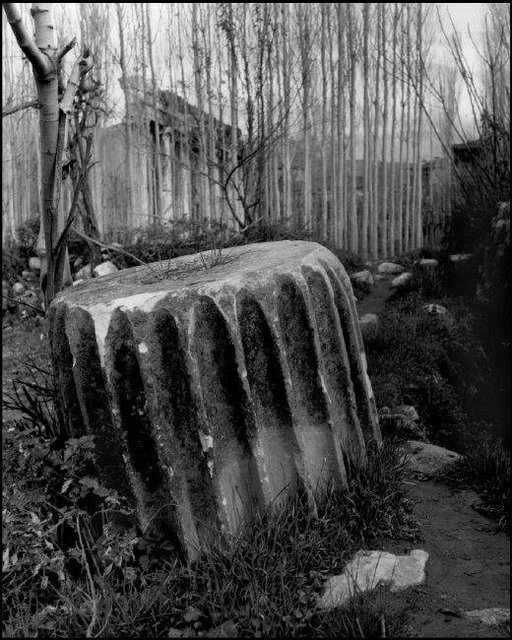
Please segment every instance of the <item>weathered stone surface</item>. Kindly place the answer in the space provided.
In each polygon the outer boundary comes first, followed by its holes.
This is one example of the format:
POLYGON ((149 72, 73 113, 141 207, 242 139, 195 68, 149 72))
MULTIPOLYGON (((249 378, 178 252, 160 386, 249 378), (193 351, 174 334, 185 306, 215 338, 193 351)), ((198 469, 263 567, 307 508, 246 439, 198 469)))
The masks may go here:
POLYGON ((435 315, 446 316, 448 313, 448 311, 444 306, 433 303, 428 303, 430 304, 425 304, 423 308, 427 313, 435 315))
POLYGON ((496 626, 510 622, 510 608, 488 608, 486 609, 474 610, 461 612, 461 616, 467 618, 478 621, 485 625, 492 626, 496 626))
POLYGON ((363 339, 369 339, 373 338, 377 335, 378 327, 378 318, 377 314, 367 313, 359 318, 359 323, 363 339))
POLYGON ((438 264, 438 260, 436 259, 423 258, 418 261, 418 265, 422 268, 427 269, 433 269, 437 268, 438 264))
POLYGON ((12 287, 11 292, 13 296, 18 296, 22 294, 25 290, 26 289, 25 285, 21 282, 17 282, 12 285, 12 287))
POLYGON ((409 272, 405 272, 407 273, 403 273, 392 280, 391 284, 391 288, 404 288, 410 285, 412 282, 413 275, 409 272))
POLYGON ((391 275, 395 274, 399 274, 404 272, 404 267, 398 264, 389 262, 384 262, 378 265, 378 271, 379 273, 391 275))
POLYGON ((464 262, 469 260, 473 257, 472 254, 466 253, 462 253, 460 254, 455 254, 449 255, 448 259, 449 259, 450 262, 464 262))
POLYGON ((87 280, 92 278, 92 269, 90 264, 87 264, 78 270, 74 276, 75 280, 87 280))
POLYGON ((355 283, 371 286, 374 284, 373 278, 371 272, 367 270, 363 270, 352 274, 350 276, 351 281, 355 283))
POLYGON ((420 549, 410 550, 409 555, 397 556, 391 553, 380 551, 359 551, 345 569, 343 574, 329 578, 326 582, 324 592, 319 600, 319 606, 324 609, 328 609, 341 606, 357 593, 373 590, 380 584, 389 585, 391 591, 397 591, 412 586, 422 584, 426 579, 425 568, 429 555, 426 551, 420 549))
POLYGON ((417 439, 424 439, 426 436, 426 431, 420 422, 420 418, 414 406, 408 405, 400 405, 392 410, 387 407, 382 407, 379 413, 381 427, 382 431, 405 437, 417 439))
POLYGON ((200 255, 177 258, 160 270, 161 264, 125 270, 62 292, 49 309, 51 354, 72 434, 95 433, 97 444, 97 464, 105 482, 133 500, 142 527, 150 525, 178 538, 190 556, 211 542, 213 530, 229 539, 243 521, 249 521, 259 509, 281 503, 299 487, 306 489, 312 506, 328 485, 345 486, 349 468, 365 464, 365 440, 381 438, 350 281, 339 260, 330 252, 316 243, 287 241, 251 245, 227 250, 222 263, 206 270, 200 255))
POLYGON ((410 448, 409 459, 413 470, 426 475, 435 475, 448 465, 453 463, 460 459, 460 455, 454 452, 439 446, 419 441, 407 441, 410 448))
POLYGON ((113 263, 109 261, 105 261, 98 265, 93 269, 93 273, 95 277, 102 277, 114 273, 118 271, 118 269, 113 263))
POLYGON ((29 268, 33 271, 39 272, 41 269, 41 262, 39 257, 34 256, 29 258, 29 268))

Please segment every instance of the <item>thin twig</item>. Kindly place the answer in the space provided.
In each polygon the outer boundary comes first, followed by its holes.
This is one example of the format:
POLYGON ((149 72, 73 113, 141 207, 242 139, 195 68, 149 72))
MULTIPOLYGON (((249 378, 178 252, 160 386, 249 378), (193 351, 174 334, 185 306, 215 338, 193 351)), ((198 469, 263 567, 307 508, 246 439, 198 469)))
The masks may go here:
POLYGON ((91 591, 92 611, 92 618, 86 632, 86 638, 91 638, 93 629, 96 624, 97 616, 97 599, 95 585, 91 573, 88 560, 86 554, 80 527, 79 516, 76 516, 77 531, 86 569, 88 579, 91 591))

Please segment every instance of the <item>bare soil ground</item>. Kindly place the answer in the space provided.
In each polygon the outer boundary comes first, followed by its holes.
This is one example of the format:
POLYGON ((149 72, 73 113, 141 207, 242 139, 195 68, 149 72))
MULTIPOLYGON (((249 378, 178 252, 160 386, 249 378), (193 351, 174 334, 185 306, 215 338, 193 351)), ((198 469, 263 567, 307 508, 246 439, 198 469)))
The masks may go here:
MULTIPOLYGON (((406 600, 410 618, 411 636, 416 637, 510 637, 510 625, 491 627, 465 618, 459 614, 465 611, 498 607, 510 608, 510 537, 505 533, 497 531, 496 523, 475 511, 480 499, 475 492, 468 490, 455 490, 440 481, 412 472, 407 480, 410 498, 414 505, 414 513, 421 527, 422 542, 388 547, 386 551, 405 553, 413 548, 422 548, 429 553, 426 584, 400 593, 396 597, 406 600)), ((359 316, 369 313, 381 314, 389 297, 394 293, 389 284, 395 276, 386 275, 381 279, 377 279, 369 294, 357 302, 359 316)), ((371 266, 370 271, 375 274, 376 268, 371 266)))

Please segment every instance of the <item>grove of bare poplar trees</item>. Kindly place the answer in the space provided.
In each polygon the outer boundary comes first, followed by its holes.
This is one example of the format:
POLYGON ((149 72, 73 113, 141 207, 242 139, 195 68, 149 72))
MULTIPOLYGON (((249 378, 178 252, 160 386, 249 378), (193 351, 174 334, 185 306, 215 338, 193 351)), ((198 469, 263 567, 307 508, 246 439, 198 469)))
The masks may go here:
MULTIPOLYGON (((452 51, 440 60, 436 8, 431 3, 79 3, 77 15, 65 4, 53 4, 57 32, 64 42, 75 35, 90 48, 96 62, 91 74, 100 90, 82 104, 82 117, 95 130, 94 159, 97 163, 89 175, 89 206, 103 235, 122 240, 127 229, 150 224, 169 224, 184 220, 207 225, 221 224, 236 231, 263 219, 309 229, 336 247, 373 259, 405 253, 438 241, 451 209, 452 145, 471 138, 471 127, 461 130, 456 87, 464 67, 447 32, 452 51)), ((23 221, 38 213, 37 111, 32 108, 11 112, 34 97, 30 72, 10 34, 4 28, 4 163, 3 192, 4 238, 23 221)), ((503 121, 509 122, 510 82, 506 75, 510 38, 498 28, 509 15, 503 5, 490 5, 486 34, 487 88, 479 89, 475 71, 473 112, 473 129, 477 135, 490 96, 503 121)))

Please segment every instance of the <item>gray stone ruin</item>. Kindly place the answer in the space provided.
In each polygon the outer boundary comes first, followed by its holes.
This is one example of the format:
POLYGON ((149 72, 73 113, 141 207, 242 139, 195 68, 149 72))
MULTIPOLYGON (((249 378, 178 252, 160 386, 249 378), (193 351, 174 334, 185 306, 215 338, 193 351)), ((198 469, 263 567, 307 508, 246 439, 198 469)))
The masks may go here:
POLYGON ((257 244, 194 255, 130 269, 80 284, 61 293, 50 306, 50 335, 53 362, 58 378, 61 400, 72 436, 96 435, 97 468, 105 483, 133 501, 142 529, 149 524, 178 539, 191 559, 210 544, 214 530, 228 541, 257 512, 281 504, 302 487, 313 507, 330 485, 343 489, 350 471, 365 464, 368 440, 382 441, 350 281, 339 260, 324 247, 312 242, 285 241, 257 244))

